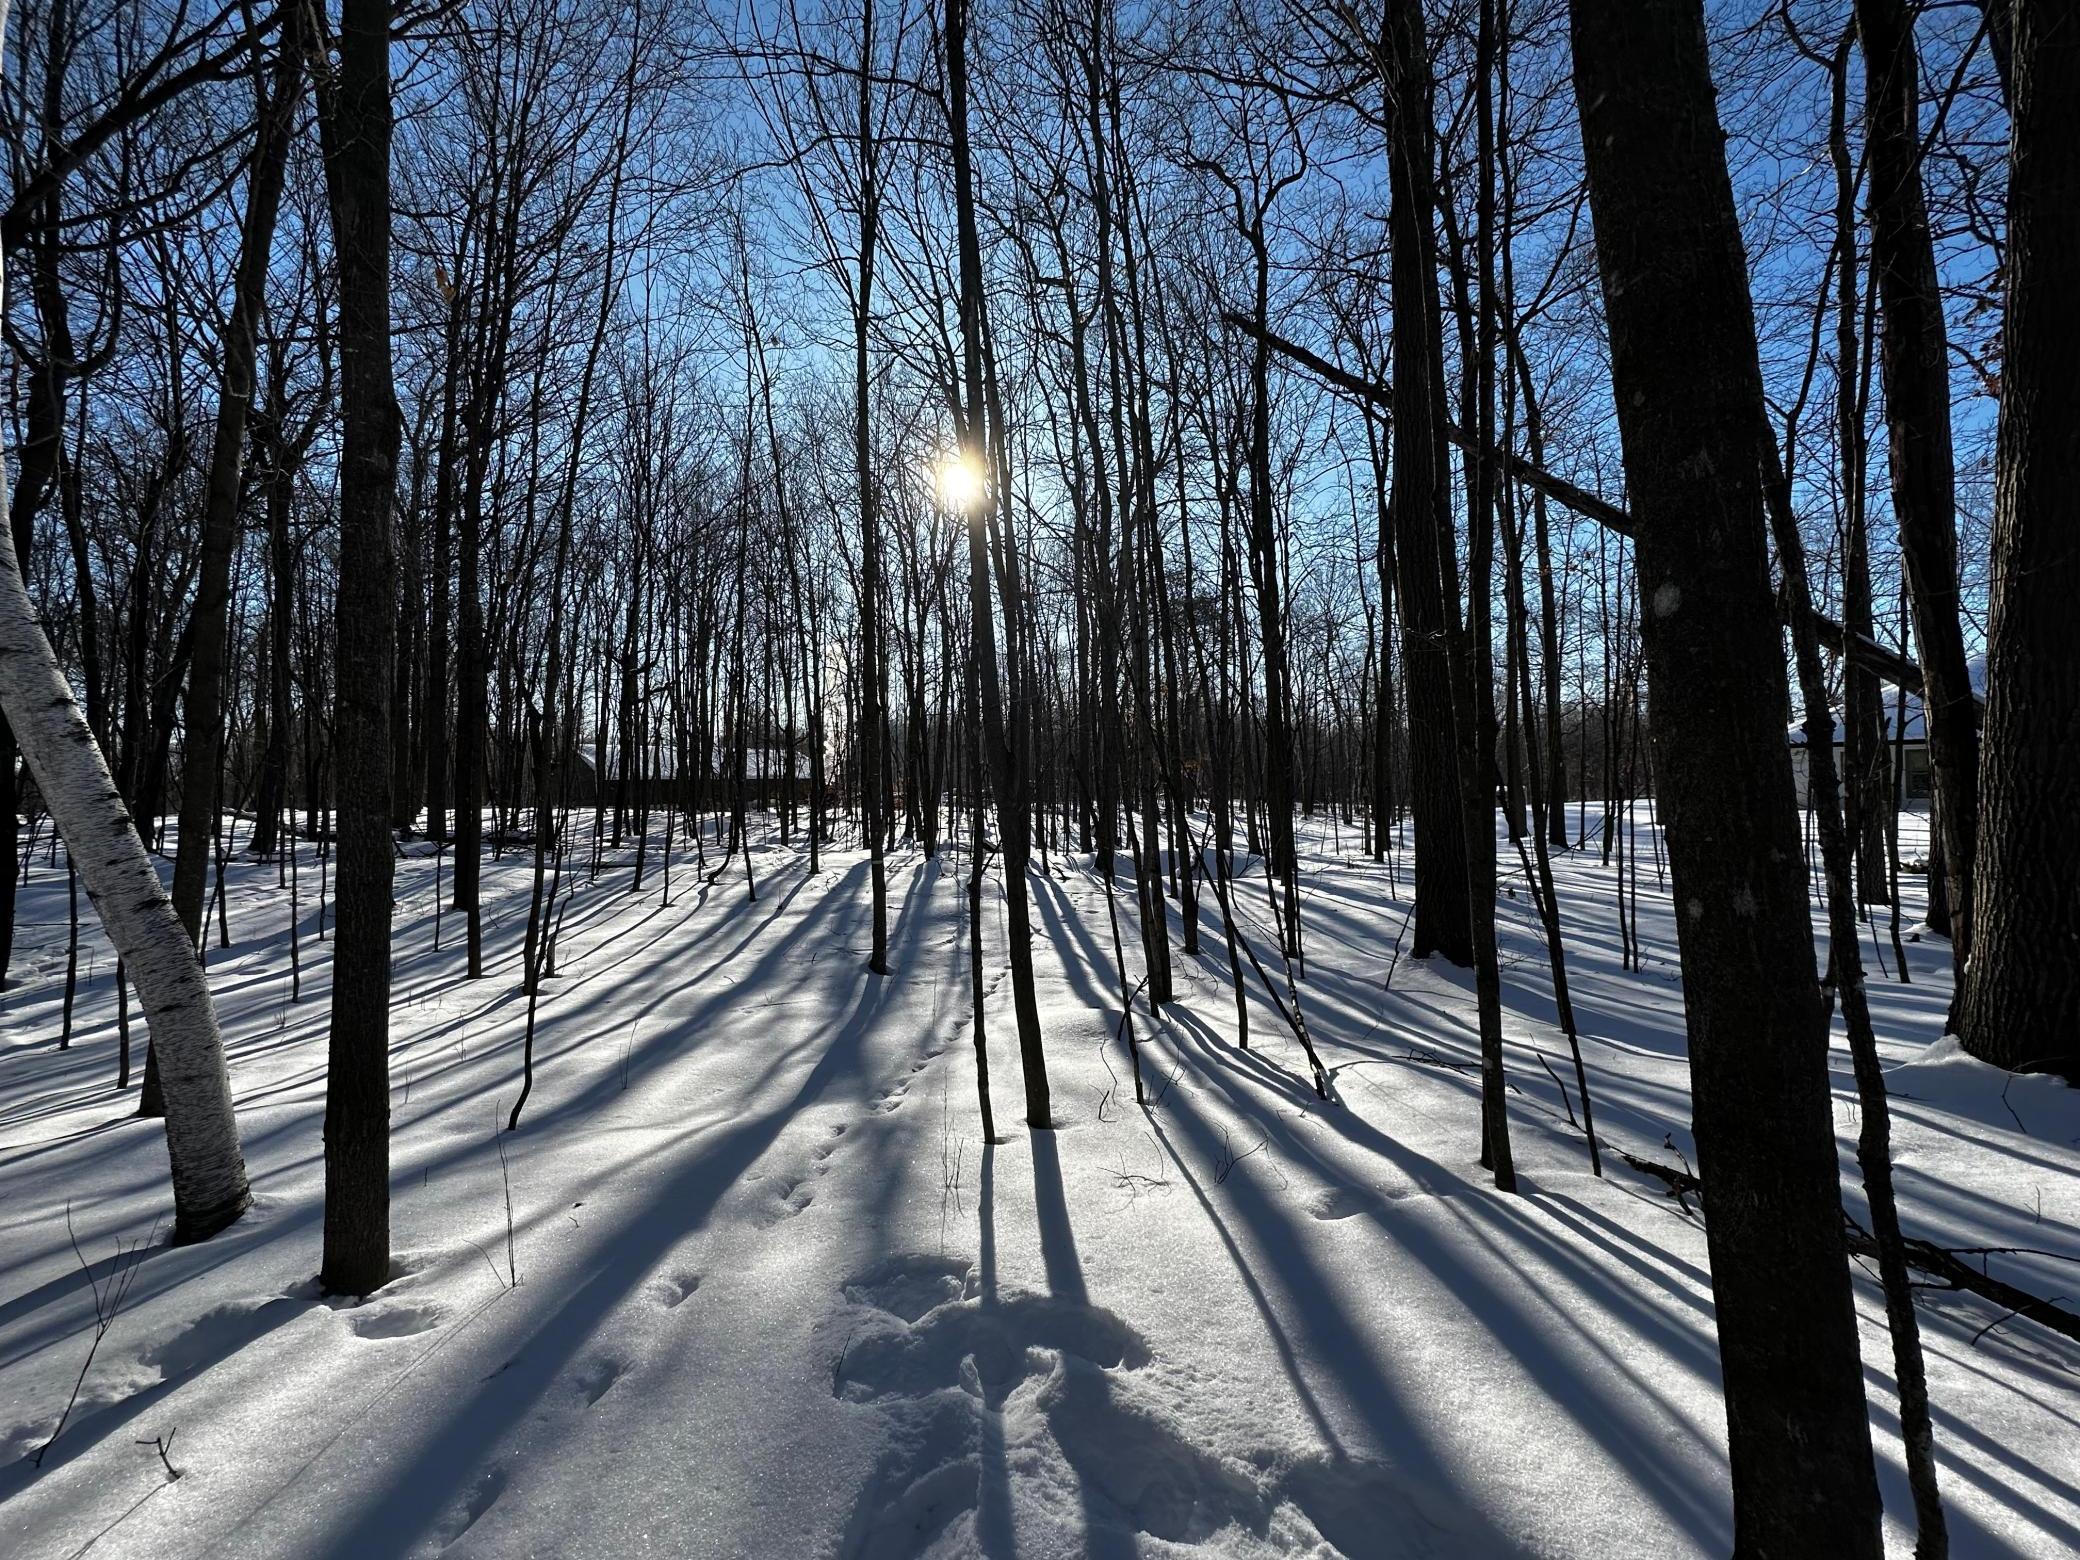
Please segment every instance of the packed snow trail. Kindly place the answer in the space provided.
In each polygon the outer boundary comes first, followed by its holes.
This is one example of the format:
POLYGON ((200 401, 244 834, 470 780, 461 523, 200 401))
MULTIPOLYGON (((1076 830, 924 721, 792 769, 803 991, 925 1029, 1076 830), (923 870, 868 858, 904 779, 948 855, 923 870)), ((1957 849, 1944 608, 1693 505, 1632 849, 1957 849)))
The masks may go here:
MULTIPOLYGON (((1059 1130, 982 1143, 976 1121, 963 857, 891 859, 890 977, 868 975, 865 861, 841 851, 812 879, 795 851, 760 845, 755 903, 736 872, 706 885, 683 859, 633 895, 627 854, 573 895, 538 1023, 535 1088, 519 1133, 495 1133, 518 1088, 525 855, 486 865, 487 977, 464 982, 456 922, 433 949, 433 858, 400 862, 393 1046, 394 1219, 401 1277, 358 1307, 316 1294, 327 946, 315 941, 317 862, 303 859, 303 1001, 288 1002, 287 897, 271 864, 232 867, 233 948, 212 959, 258 1208, 207 1245, 141 1251, 64 1430, 36 1468, 87 1352, 114 1255, 165 1213, 163 1138, 113 1092, 113 996, 100 949, 70 1051, 52 1049, 63 973, 63 871, 38 862, 24 901, 31 977, 0 1013, 0 1551, 12 1556, 737 1555, 1685 1555, 1730 1547, 1723 1427, 1702 1232, 1656 1185, 1621 1170, 1595 1181, 1555 1076, 1568 1078, 1529 899, 1501 900, 1513 1121, 1525 1196, 1498 1197, 1478 1169, 1471 985, 1458 971, 1391 956, 1405 906, 1382 867, 1343 855, 1326 825, 1309 836, 1307 1011, 1338 1099, 1317 1101, 1296 1044, 1255 994, 1252 1050, 1240 1051, 1213 896, 1197 961, 1178 959, 1178 1001, 1138 1025, 1151 1107, 1131 1103, 1103 884, 1078 860, 1033 877, 1038 970, 1059 1130)), ((1945 948, 1910 946, 1914 985, 1872 984, 1897 1106, 1901 1190, 1910 1234, 2080 1256, 2080 1111, 2063 1085, 1998 1076, 1930 1040, 1948 990, 1945 948)), ((2080 1549, 2079 1364, 2070 1345, 1962 1295, 1924 1294, 1933 1401, 1957 1555, 2043 1554, 2080 1549)), ((1644 973, 1620 969, 1610 875, 1592 853, 1557 864, 1599 1124, 1608 1143, 1670 1160, 1689 1151, 1680 1010, 1665 892, 1640 868, 1644 973)), ((1887 1508, 1907 1511, 1876 1282, 1857 1283, 1887 1508)), ((999 1121, 1019 1120, 1008 984, 989 1001, 999 1121)), ((2047 1295, 2070 1286, 2056 1258, 2014 1258, 2000 1271, 2047 1295)), ((1855 1129, 1846 1055, 1836 1056, 1844 1147, 1855 1129)), ((1002 980, 1002 919, 992 898, 985 967, 1002 980)), ((1261 893, 1237 898, 1264 955, 1261 893)), ((1133 960, 1131 882, 1116 891, 1133 960)))

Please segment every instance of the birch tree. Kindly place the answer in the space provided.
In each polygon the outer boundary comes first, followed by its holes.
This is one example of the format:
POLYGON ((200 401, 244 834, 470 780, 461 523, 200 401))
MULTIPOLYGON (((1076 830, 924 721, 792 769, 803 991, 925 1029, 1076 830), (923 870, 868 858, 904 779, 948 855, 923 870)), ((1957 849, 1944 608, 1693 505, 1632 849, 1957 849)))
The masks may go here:
POLYGON ((201 967, 111 776, 103 753, 35 615, 10 525, 0 512, 0 700, 19 749, 66 842, 68 854, 139 994, 158 1056, 175 1205, 175 1240, 202 1240, 236 1220, 251 1203, 216 1015, 201 967))

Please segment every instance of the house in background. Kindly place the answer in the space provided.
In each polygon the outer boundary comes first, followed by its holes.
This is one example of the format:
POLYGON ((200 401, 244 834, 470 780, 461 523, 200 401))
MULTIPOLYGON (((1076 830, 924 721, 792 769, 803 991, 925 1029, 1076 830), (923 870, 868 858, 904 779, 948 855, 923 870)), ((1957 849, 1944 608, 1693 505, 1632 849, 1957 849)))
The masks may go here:
MULTIPOLYGON (((1895 762, 1904 761, 1902 797, 1905 809, 1918 811, 1927 808, 1931 794, 1930 770, 1925 719, 1921 697, 1911 692, 1903 694, 1894 684, 1881 684, 1882 725, 1889 773, 1895 762)), ((1808 805, 1808 770, 1805 732, 1801 722, 1787 727, 1799 806, 1808 805)), ((1969 660, 1968 669, 1974 693, 1983 705, 1985 693, 1985 659, 1982 655, 1969 660)), ((1842 773, 1844 713, 1839 709, 1832 711, 1837 775, 1842 773)))
MULTIPOLYGON (((1897 721, 1896 690, 1887 686, 1883 711, 1883 728, 1888 770, 1903 757, 1904 767, 1902 798, 1905 809, 1920 810, 1927 806, 1930 795, 1929 762, 1924 722, 1919 697, 1907 694, 1905 722, 1897 721)), ((1802 808, 1809 804, 1807 737, 1802 724, 1792 724, 1787 730, 1798 802, 1802 808)), ((1836 773, 1844 772, 1843 740, 1844 722, 1841 710, 1833 712, 1836 773)))

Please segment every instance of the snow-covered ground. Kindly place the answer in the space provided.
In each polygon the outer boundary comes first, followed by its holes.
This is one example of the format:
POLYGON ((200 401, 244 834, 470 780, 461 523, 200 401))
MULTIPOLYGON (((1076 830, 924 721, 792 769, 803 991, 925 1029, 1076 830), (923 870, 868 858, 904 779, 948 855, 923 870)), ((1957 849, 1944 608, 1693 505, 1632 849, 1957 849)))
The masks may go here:
MULTIPOLYGON (((833 850, 816 876, 761 823, 755 902, 738 863, 711 885, 683 857, 632 894, 630 851, 574 894, 539 1019, 536 1086, 518 1133, 495 1133, 518 1092, 526 853, 486 866, 487 975, 467 982, 456 917, 434 947, 435 863, 421 846, 399 864, 392 1047, 395 1281, 358 1307, 317 1294, 329 945, 317 942, 316 859, 303 857, 303 1000, 289 1001, 287 895, 272 864, 231 869, 231 949, 210 954, 257 1208, 206 1245, 168 1249, 164 1137, 117 1096, 111 956, 90 934, 73 1046, 56 1050, 65 943, 64 872, 38 853, 25 894, 15 987, 0 998, 0 1553, 10 1557, 514 1555, 1682 1555, 1727 1553, 1731 1518, 1704 1236, 1680 1206, 1609 1153, 1596 1181, 1556 1080, 1572 1078, 1531 899, 1506 853, 1502 930, 1518 1198, 1494 1193, 1479 1168, 1470 977, 1396 955, 1409 878, 1362 858, 1358 832, 1320 818, 1304 831, 1308 965, 1301 996, 1338 1099, 1317 1101, 1297 1046, 1252 980, 1250 1050, 1239 1050, 1216 905, 1161 1019, 1135 1005, 1152 1105, 1132 1103, 1104 888, 1085 861, 1054 859, 1033 881, 1041 1004, 1059 1132, 1025 1131, 997 897, 989 900, 990 1057, 1001 1143, 981 1140, 970 1020, 963 857, 896 853, 889 867, 892 977, 868 976, 865 859, 833 850), (87 1357, 116 1256, 157 1227, 160 1243, 121 1263, 122 1298, 58 1440, 35 1467, 87 1357)), ((1988 1257, 1994 1271, 2047 1297, 2080 1295, 2080 1097, 2048 1079, 2005 1079, 1938 1042, 1950 982, 1946 944, 1910 944, 1911 986, 1885 978, 1867 941, 1908 1232, 1955 1246, 2031 1247, 2053 1256, 1988 1257)), ((1970 1296, 1931 1288, 1921 1297, 1945 1493, 1958 1556, 2080 1551, 2080 1348, 1970 1296)), ((1643 818, 1637 871, 1644 971, 1621 970, 1614 874, 1591 849, 1558 862, 1574 988, 1601 1138, 1671 1164, 1689 1152, 1687 1081, 1669 904, 1643 818)), ((1909 1512, 1876 1275, 1857 1273, 1865 1363, 1888 1510, 1909 1512)), ((1854 1089, 1837 1045, 1836 1114, 1854 1209, 1854 1089)), ((1241 897, 1260 955, 1271 952, 1260 874, 1241 897)), ((1131 885, 1116 900, 1138 981, 1131 885)))

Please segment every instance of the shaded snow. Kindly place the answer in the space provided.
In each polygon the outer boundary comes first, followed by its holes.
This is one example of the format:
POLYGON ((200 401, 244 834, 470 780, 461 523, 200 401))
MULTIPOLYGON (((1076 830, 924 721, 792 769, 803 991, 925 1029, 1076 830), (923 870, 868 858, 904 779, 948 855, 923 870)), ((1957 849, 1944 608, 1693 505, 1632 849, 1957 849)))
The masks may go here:
MULTIPOLYGON (((0 1003, 0 1552, 10 1556, 455 1556, 1695 1555, 1731 1548, 1723 1427, 1703 1234, 1654 1184, 1619 1168, 1595 1181, 1553 1075, 1572 1080, 1527 890, 1506 853, 1501 913, 1512 1124, 1525 1196, 1498 1197, 1479 1170, 1471 977, 1394 954, 1409 878, 1360 858, 1358 835, 1323 821, 1306 830, 1307 1014, 1339 1099, 1324 1106, 1262 991, 1251 993, 1252 1050, 1239 1051, 1216 907, 1208 894, 1201 957, 1177 960, 1178 1001, 1157 1020, 1135 1010, 1153 1107, 1133 1106, 1103 886, 1080 860, 1034 874, 1041 1004, 1060 1131, 1025 1131, 996 899, 985 952, 998 1145, 977 1131, 962 858, 890 861, 891 977, 868 977, 865 861, 834 850, 820 875, 764 834, 750 903, 739 863, 711 886, 682 858, 632 895, 628 852, 572 898, 537 1037, 537 1086, 502 1173, 493 1128, 517 1094, 527 860, 486 863, 487 977, 465 982, 457 919, 432 947, 434 860, 418 846, 400 864, 392 1071, 395 1281, 360 1305, 317 1295, 328 946, 315 941, 317 863, 303 859, 304 1000, 288 1000, 285 892, 271 864, 232 867, 232 949, 210 954, 258 1206, 205 1246, 150 1250, 41 1471, 22 1458, 49 1437, 90 1344, 94 1297, 65 1231, 66 1206, 96 1279, 167 1210, 163 1137, 115 1096, 111 959, 91 936, 73 1049, 54 1051, 64 946, 63 868, 32 864, 15 988, 0 1003), (172 1434, 176 1484, 141 1441, 172 1434)), ((1910 944, 1911 986, 1889 982, 1865 944, 1894 1100, 1908 1229, 1953 1245, 2029 1247, 2055 1255, 1990 1258, 2011 1282, 2068 1295, 2080 1246, 2080 1108, 2064 1085, 1991 1072, 1938 1039, 1950 985, 1945 944, 1910 944)), ((2080 1360, 2072 1345, 1964 1295, 1924 1290, 1924 1324, 1955 1553, 2044 1555, 2080 1549, 2080 1360)), ((1670 906, 1642 816, 1637 867, 1645 970, 1620 970, 1612 875, 1593 851, 1560 862, 1573 983, 1606 1142, 1670 1161, 1692 1154, 1670 906)), ((1907 1513, 1879 1291, 1860 1269, 1855 1281, 1887 1509, 1907 1513)), ((1858 1123, 1846 1053, 1835 1050, 1836 1119, 1846 1157, 1858 1123)), ((1260 955, 1270 952, 1260 868, 1238 895, 1260 955)), ((1131 959, 1133 893, 1117 897, 1131 959)))

